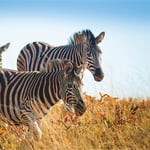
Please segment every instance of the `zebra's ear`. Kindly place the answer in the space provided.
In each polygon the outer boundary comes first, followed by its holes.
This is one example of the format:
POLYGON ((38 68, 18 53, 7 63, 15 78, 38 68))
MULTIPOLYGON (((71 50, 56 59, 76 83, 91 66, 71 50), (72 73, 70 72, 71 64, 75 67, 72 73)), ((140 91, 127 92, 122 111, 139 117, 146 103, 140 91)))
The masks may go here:
POLYGON ((73 64, 71 62, 67 62, 67 63, 64 68, 66 76, 67 75, 71 75, 73 68, 73 64))
POLYGON ((101 42, 102 42, 103 38, 104 40, 105 32, 101 32, 95 39, 95 43, 97 44, 101 42))
POLYGON ((75 69, 75 72, 77 75, 80 74, 81 71, 83 67, 83 65, 81 65, 75 69))
POLYGON ((43 72, 47 72, 47 68, 46 67, 42 67, 40 71, 40 72, 45 73, 43 72))
POLYGON ((0 46, 0 50, 3 51, 7 50, 10 44, 11 43, 8 43, 3 46, 1 48, 0 46))
POLYGON ((49 70, 48 69, 49 63, 45 64, 44 63, 40 70, 40 72, 45 73, 43 72, 48 72, 49 70))

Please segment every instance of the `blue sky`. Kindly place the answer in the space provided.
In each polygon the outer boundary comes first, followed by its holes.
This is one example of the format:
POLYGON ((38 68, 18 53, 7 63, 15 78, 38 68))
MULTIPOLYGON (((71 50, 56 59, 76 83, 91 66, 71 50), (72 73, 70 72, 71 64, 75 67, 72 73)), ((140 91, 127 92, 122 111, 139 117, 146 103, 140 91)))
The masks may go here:
POLYGON ((0 4, 1 12, 2 12, 7 16, 12 16, 16 18, 20 17, 21 16, 26 18, 30 17, 28 15, 31 17, 39 18, 37 17, 41 16, 45 18, 48 17, 60 17, 64 18, 71 17, 78 19, 82 17, 87 20, 91 18, 96 19, 99 15, 103 18, 108 17, 118 18, 128 20, 143 21, 141 20, 146 21, 148 16, 150 12, 149 7, 150 2, 147 0, 81 0, 83 1, 77 0, 76 1, 70 0, 19 0, 1 0, 1 6, 0 4))
POLYGON ((150 46, 149 42, 150 38, 150 0, 75 0, 77 1, 69 0, 0 0, 0 45, 11 42, 10 48, 3 55, 3 66, 6 68, 16 69, 16 59, 21 49, 28 43, 34 41, 43 41, 55 46, 63 45, 67 44, 69 37, 74 33, 86 29, 90 29, 96 37, 100 32, 105 31, 106 35, 103 42, 99 45, 103 51, 102 60, 102 64, 105 75, 105 77, 103 81, 99 83, 95 82, 91 74, 87 70, 83 80, 84 82, 84 90, 91 95, 98 95, 98 92, 107 93, 112 95, 121 97, 128 96, 140 97, 149 96, 150 86, 150 65, 149 61, 150 51, 150 46))

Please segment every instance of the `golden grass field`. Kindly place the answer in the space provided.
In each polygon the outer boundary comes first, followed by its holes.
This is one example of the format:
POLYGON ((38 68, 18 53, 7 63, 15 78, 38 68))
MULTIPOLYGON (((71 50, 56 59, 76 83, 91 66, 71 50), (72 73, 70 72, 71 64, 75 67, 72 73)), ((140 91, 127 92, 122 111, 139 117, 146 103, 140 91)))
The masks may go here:
MULTIPOLYGON (((150 148, 150 99, 142 100, 144 99, 135 99, 131 98, 125 99, 120 99, 114 98, 106 94, 102 95, 100 100, 96 100, 96 98, 84 94, 84 98, 86 103, 87 109, 86 113, 82 117, 78 118, 72 116, 68 114, 63 104, 60 103, 54 106, 48 115, 44 119, 41 125, 41 129, 43 133, 41 141, 34 141, 34 148, 32 149, 39 150, 149 150, 150 148)), ((27 138, 25 140, 25 136, 27 128, 23 126, 19 127, 12 126, 8 126, 2 121, 0 121, 0 150, 30 150, 31 148, 27 138)))

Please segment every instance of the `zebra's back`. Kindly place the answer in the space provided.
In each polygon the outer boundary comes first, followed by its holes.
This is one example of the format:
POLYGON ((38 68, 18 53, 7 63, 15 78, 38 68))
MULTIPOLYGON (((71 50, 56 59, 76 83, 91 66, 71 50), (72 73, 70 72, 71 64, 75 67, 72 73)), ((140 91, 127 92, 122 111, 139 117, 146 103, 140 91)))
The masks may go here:
POLYGON ((27 71, 40 70, 40 67, 43 66, 44 61, 43 60, 44 55, 45 57, 46 52, 54 48, 50 45, 43 42, 33 42, 28 44, 21 50, 19 57, 18 55, 17 64, 17 69, 20 71, 27 71))

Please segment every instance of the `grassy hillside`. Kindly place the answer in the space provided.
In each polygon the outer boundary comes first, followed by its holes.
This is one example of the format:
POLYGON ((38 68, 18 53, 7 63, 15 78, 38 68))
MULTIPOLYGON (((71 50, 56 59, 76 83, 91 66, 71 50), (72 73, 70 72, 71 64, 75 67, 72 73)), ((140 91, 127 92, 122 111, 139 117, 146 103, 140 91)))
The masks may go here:
MULTIPOLYGON (((147 150, 150 149, 150 100, 135 99, 131 98, 127 99, 119 99, 111 97, 107 94, 101 95, 101 99, 97 100, 94 98, 85 94, 84 93, 85 102, 86 100, 87 109, 86 113, 81 117, 77 118, 68 114, 63 105, 59 103, 60 104, 55 105, 49 114, 45 118, 42 124, 41 123, 41 128, 43 133, 41 141, 34 141, 34 149, 37 150, 102 150, 115 150, 119 149, 132 150, 138 150, 143 149, 147 150)), ((9 126, 5 125, 3 121, 0 121, 0 150, 30 150, 28 139, 25 139, 26 130, 28 130, 23 126, 19 127, 9 126)))

